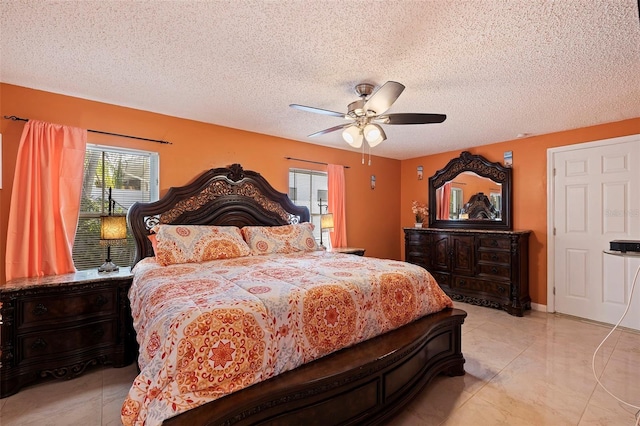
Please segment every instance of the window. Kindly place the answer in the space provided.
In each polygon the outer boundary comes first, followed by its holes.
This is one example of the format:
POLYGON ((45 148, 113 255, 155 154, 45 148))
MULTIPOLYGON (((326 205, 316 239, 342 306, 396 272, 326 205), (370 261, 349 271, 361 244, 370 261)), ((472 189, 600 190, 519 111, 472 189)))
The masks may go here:
MULTIPOLYGON (((157 153, 88 144, 85 157, 84 174, 79 220, 73 250, 73 259, 77 270, 97 268, 106 260, 106 248, 100 244, 100 216, 108 213, 108 205, 109 189, 112 188, 112 198, 115 202, 114 214, 125 214, 130 206, 135 202, 149 202, 159 199, 159 181, 158 177, 159 161, 157 153)), ((111 258, 116 265, 123 266, 131 265, 135 252, 134 240, 129 229, 126 242, 111 249, 111 258)))
POLYGON ((457 219, 463 206, 464 201, 463 200, 463 190, 460 188, 452 187, 450 193, 450 219, 457 219))
MULTIPOLYGON (((315 171, 298 169, 290 169, 289 174, 289 197, 295 205, 306 206, 310 212, 310 220, 314 227, 314 237, 320 242, 320 220, 321 214, 327 213, 328 190, 328 182, 327 173, 315 171)), ((323 245, 328 248, 330 247, 329 231, 324 231, 322 237, 323 245)))

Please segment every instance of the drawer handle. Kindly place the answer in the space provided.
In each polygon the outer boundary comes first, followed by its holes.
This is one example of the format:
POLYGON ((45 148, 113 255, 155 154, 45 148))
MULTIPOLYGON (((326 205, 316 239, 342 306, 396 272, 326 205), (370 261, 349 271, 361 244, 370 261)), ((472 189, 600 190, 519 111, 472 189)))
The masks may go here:
POLYGON ((37 338, 31 346, 31 349, 36 350, 41 350, 45 348, 46 348, 47 344, 45 340, 41 338, 37 338))
POLYGON ((497 291, 504 294, 506 291, 506 289, 504 287, 500 286, 497 289, 499 290, 497 291))
POLYGON ((492 240, 490 245, 494 247, 497 247, 498 245, 498 244, 497 240, 492 240))
POLYGON ((94 337, 99 338, 103 337, 105 333, 102 327, 97 327, 93 332, 94 337))
POLYGON ((462 280, 459 282, 459 284, 462 288, 463 287, 466 285, 466 281, 462 280))
POLYGON ((499 257, 495 254, 492 254, 491 256, 491 260, 496 261, 498 258, 499 257))
POLYGON ((491 271, 493 271, 491 272, 495 274, 499 271, 498 270, 496 267, 492 267, 491 271))
POLYGON ((107 298, 102 295, 99 295, 96 299, 95 304, 100 307, 106 304, 108 300, 107 299, 107 298))
POLYGON ((34 316, 40 316, 46 314, 48 310, 43 304, 39 303, 34 308, 32 312, 34 316))

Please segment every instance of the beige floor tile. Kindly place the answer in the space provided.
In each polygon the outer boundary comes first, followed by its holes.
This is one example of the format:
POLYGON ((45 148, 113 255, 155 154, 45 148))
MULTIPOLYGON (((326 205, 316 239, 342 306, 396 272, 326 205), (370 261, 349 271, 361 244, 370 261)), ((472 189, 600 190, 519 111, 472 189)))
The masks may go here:
POLYGON ((386 426, 426 426, 423 419, 418 416, 414 413, 406 409, 402 409, 397 415, 388 421, 383 424, 386 426))
POLYGON ((448 417, 457 408, 466 402, 473 395, 465 390, 465 376, 448 377, 444 376, 437 376, 429 386, 419 393, 416 397, 406 408, 417 416, 421 421, 420 425, 428 426, 432 425, 437 426, 448 417))
POLYGON ((501 376, 504 377, 509 374, 520 375, 543 381, 548 385, 567 392, 577 394, 581 394, 587 399, 594 388, 595 390, 596 381, 591 369, 590 363, 577 363, 573 365, 569 363, 541 362, 538 359, 521 356, 502 371, 501 376))
POLYGON ((527 426, 562 425, 562 423, 548 423, 546 413, 535 413, 525 404, 520 404, 516 401, 509 399, 504 399, 496 400, 495 404, 488 402, 482 398, 474 397, 468 401, 457 410, 440 425, 445 426, 469 426, 473 425, 510 426, 527 426))
MULTIPOLYGON (((611 327, 577 320, 573 317, 551 316, 549 322, 549 327, 545 337, 549 340, 554 343, 582 348, 587 350, 597 348, 600 343, 605 339, 611 330, 611 327)), ((613 348, 620 336, 621 331, 615 331, 606 341, 603 346, 609 346, 613 348)))
MULTIPOLYGON (((611 395, 604 389, 600 386, 597 386, 592 396, 579 425, 586 424, 628 425, 633 426, 634 414, 639 410, 625 403, 628 403, 640 408, 640 404, 632 398, 627 399, 622 395, 613 392, 615 397, 611 395), (601 423, 608 419, 610 423, 601 423), (621 403, 616 397, 622 400, 621 403)), ((634 397, 637 399, 637 393, 634 397)))
POLYGON ((640 333, 622 332, 616 344, 614 353, 612 354, 612 358, 617 359, 628 359, 632 361, 640 362, 640 333))
POLYGON ((121 425, 120 412, 123 403, 128 393, 132 383, 138 373, 136 363, 123 368, 103 369, 103 378, 102 415, 102 426, 112 426, 121 425))
POLYGON ((474 394, 476 393, 503 369, 491 365, 474 356, 473 352, 467 352, 465 355, 465 375, 461 377, 465 384, 465 391, 474 394))
POLYGON ((631 409, 627 410, 623 407, 619 407, 616 409, 608 409, 589 404, 586 409, 578 425, 581 426, 611 426, 615 425, 628 426, 635 426, 634 415, 631 409))
POLYGON ((519 380, 512 382, 505 378, 499 376, 477 393, 473 399, 474 403, 483 400, 499 408, 502 413, 507 415, 510 420, 509 424, 516 425, 525 424, 548 425, 576 425, 587 404, 588 397, 584 395, 575 395, 563 388, 547 384, 542 381, 529 378, 525 380, 519 380))
POLYGON ((539 375, 536 371, 518 370, 510 367, 506 368, 477 393, 476 397, 500 406, 501 408, 510 407, 509 411, 516 410, 522 410, 529 413, 529 418, 538 418, 546 424, 554 419, 560 424, 569 424, 576 425, 588 403, 589 398, 595 387, 595 382, 583 388, 570 388, 560 383, 548 381, 547 377, 539 375))
MULTIPOLYGON (((589 350, 583 349, 577 350, 573 346, 554 343, 547 340, 538 340, 519 356, 509 367, 516 371, 522 371, 542 377, 553 383, 564 384, 570 388, 580 388, 595 385, 595 378, 592 366, 594 349, 589 350)), ((609 360, 611 351, 606 349, 599 350, 595 359, 595 366, 596 374, 600 375, 609 360)))
MULTIPOLYGON (((611 393, 621 400, 640 407, 640 359, 634 360, 624 359, 617 359, 612 356, 599 379, 602 385, 611 393)), ((598 393, 594 393, 591 401, 605 408, 607 408, 602 403, 598 393)))
MULTIPOLYGON (((473 331, 476 335, 482 336, 493 341, 498 341, 508 345, 514 349, 524 350, 532 344, 535 338, 536 334, 529 334, 524 328, 525 322, 520 318, 510 319, 512 318, 501 318, 486 322, 473 331)), ((544 325, 539 325, 538 335, 544 333, 546 328, 544 325)))
POLYGON ((470 361, 474 359, 480 363, 495 371, 499 371, 515 359, 519 355, 524 351, 525 347, 515 347, 508 343, 496 340, 487 329, 479 328, 463 336, 462 343, 463 356, 470 361))
POLYGON ((67 381, 51 381, 26 388, 7 398, 0 415, 0 422, 3 426, 34 425, 61 426, 74 425, 99 426, 101 421, 102 389, 102 371, 94 370, 75 379, 67 381))

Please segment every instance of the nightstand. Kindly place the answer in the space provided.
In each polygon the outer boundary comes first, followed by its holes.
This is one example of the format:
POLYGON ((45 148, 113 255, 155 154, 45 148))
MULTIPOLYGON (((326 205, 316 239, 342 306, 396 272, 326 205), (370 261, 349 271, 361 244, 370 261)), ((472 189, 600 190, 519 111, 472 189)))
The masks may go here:
POLYGON ((87 368, 100 364, 110 364, 116 367, 123 367, 131 363, 136 356, 135 339, 127 294, 133 278, 129 268, 122 268, 118 272, 100 273, 96 270, 82 271, 62 275, 16 279, 0 286, 0 399, 14 394, 23 386, 46 379, 70 379, 81 375, 87 368))
POLYGON ((328 251, 333 252, 348 254, 352 254, 362 256, 364 255, 366 249, 362 248, 346 247, 342 247, 338 248, 332 248, 328 251))

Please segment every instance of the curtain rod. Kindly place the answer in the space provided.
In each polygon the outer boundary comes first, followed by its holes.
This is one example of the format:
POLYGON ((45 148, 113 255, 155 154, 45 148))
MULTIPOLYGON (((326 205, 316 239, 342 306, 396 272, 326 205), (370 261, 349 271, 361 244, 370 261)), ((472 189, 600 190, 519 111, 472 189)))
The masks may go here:
MULTIPOLYGON (((127 138, 140 140, 158 143, 165 144, 173 144, 168 141, 159 140, 127 135, 109 132, 94 130, 88 129, 87 131, 89 132, 108 135, 127 138)), ((14 121, 24 121, 28 123, 29 119, 17 117, 17 116, 12 115, 10 116, 4 116, 3 119, 8 119, 14 121)))
MULTIPOLYGON (((328 163, 315 161, 302 159, 290 157, 285 157, 285 159, 290 160, 298 161, 316 164, 325 165, 329 165, 328 163)), ((351 166, 348 166, 344 165, 343 167, 348 169, 351 166)))

